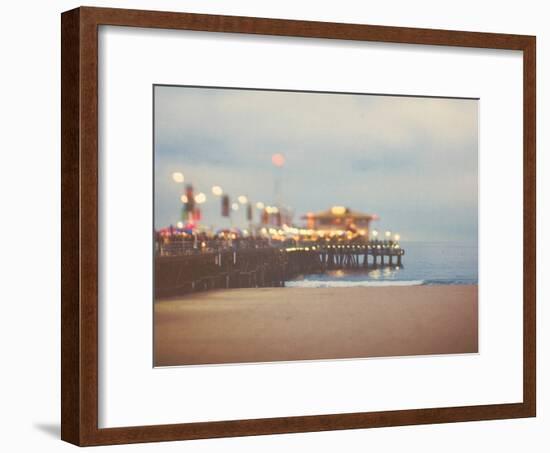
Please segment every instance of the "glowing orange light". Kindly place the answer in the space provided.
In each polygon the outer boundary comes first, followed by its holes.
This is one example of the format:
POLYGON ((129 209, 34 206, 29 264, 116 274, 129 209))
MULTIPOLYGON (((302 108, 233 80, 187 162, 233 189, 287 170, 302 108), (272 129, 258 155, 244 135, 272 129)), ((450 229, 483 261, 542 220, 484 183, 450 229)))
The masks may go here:
POLYGON ((271 158, 273 165, 275 165, 277 167, 281 167, 283 166, 285 162, 285 158, 282 154, 278 153, 274 154, 273 154, 271 158))

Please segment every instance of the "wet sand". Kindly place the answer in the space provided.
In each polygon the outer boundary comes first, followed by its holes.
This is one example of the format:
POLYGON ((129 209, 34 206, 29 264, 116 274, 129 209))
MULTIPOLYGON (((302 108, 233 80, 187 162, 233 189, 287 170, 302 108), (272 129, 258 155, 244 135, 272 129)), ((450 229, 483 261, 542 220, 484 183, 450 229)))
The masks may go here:
POLYGON ((176 299, 155 301, 155 366, 161 366, 281 361, 465 353, 478 352, 478 285, 440 286, 322 288, 273 288, 218 290, 194 294, 176 299))

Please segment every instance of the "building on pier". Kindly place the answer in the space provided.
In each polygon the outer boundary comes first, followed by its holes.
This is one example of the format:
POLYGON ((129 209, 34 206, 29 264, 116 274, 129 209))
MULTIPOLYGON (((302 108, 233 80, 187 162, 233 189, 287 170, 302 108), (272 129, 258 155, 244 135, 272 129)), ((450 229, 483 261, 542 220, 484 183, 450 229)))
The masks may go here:
POLYGON ((301 218, 306 221, 308 229, 324 231, 328 232, 337 230, 358 232, 362 235, 369 236, 371 222, 378 219, 378 215, 362 213, 343 206, 335 206, 325 211, 314 213, 311 212, 301 218))

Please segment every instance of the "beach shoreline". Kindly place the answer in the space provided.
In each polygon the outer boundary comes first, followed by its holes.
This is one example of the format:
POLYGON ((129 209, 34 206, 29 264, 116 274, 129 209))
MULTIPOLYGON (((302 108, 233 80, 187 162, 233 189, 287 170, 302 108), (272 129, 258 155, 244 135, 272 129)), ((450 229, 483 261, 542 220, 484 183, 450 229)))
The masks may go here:
POLYGON ((331 288, 256 288, 217 290, 195 293, 180 297, 154 301, 154 366, 166 366, 311 360, 350 359, 355 358, 478 353, 478 285, 423 285, 419 286, 402 286, 331 288))

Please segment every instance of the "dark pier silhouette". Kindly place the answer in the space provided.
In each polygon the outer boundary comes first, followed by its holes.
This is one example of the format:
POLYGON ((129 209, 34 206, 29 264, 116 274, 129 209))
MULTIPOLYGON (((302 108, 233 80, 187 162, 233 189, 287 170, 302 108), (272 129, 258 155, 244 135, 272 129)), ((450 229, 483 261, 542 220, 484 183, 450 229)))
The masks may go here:
POLYGON ((402 267, 402 257, 406 251, 392 241, 340 241, 336 243, 279 244, 273 245, 264 240, 250 240, 229 244, 225 241, 175 242, 164 244, 157 244, 155 260, 155 297, 159 298, 183 295, 187 293, 212 289, 238 288, 279 287, 285 286, 285 282, 299 276, 341 269, 369 269, 390 266, 402 267))

